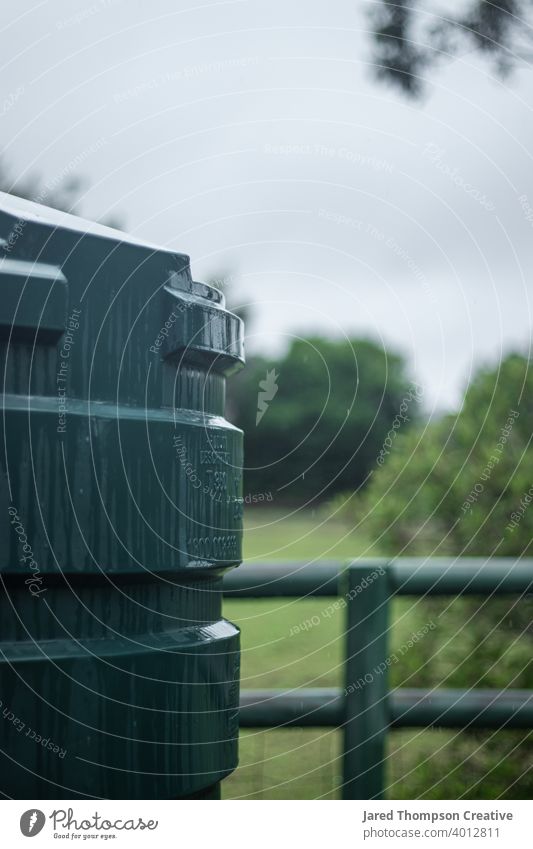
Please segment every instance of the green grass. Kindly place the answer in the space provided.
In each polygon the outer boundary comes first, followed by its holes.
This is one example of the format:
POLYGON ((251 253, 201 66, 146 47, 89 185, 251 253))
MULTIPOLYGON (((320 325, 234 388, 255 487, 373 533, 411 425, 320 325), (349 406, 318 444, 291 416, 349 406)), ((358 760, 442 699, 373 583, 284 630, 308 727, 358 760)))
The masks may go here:
POLYGON ((365 539, 359 533, 355 534, 341 519, 327 518, 320 511, 298 509, 283 511, 265 507, 245 510, 244 560, 273 561, 312 559, 346 559, 363 554, 370 556, 371 552, 365 539))
MULTIPOLYGON (((489 798, 530 798, 532 793, 533 747, 521 743, 529 732, 453 732, 441 730, 395 732, 389 735, 387 766, 388 797, 393 799, 430 798, 489 798), (520 777, 529 770, 529 778, 520 777)), ((391 686, 500 686, 527 687, 530 645, 524 641, 502 640, 501 632, 488 636, 470 619, 472 602, 465 600, 425 600, 401 598, 392 606, 391 652, 407 641, 413 632, 432 620, 437 626, 391 668, 391 686)), ((342 610, 327 618, 321 615, 329 599, 277 599, 225 601, 224 614, 242 628, 242 689, 342 686, 344 620, 342 610), (291 636, 291 628, 317 615, 321 623, 291 636)), ((241 733, 239 769, 223 783, 223 798, 272 799, 337 798, 341 773, 342 733, 326 729, 291 729, 283 730, 252 730, 241 733)), ((339 521, 322 522, 320 516, 301 512, 288 519, 274 510, 249 510, 246 516, 245 560, 347 559, 359 555, 374 555, 363 538, 354 535, 339 521)))

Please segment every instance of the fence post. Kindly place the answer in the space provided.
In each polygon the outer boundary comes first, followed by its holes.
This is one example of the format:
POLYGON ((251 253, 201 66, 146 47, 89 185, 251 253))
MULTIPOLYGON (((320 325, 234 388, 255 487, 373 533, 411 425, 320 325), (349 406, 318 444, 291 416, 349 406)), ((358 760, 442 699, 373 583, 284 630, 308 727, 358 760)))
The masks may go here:
POLYGON ((347 571, 347 615, 345 681, 345 710, 343 776, 343 799, 380 799, 383 795, 385 744, 389 724, 388 703, 388 668, 386 664, 388 655, 389 599, 390 595, 387 562, 376 560, 350 564, 347 571))

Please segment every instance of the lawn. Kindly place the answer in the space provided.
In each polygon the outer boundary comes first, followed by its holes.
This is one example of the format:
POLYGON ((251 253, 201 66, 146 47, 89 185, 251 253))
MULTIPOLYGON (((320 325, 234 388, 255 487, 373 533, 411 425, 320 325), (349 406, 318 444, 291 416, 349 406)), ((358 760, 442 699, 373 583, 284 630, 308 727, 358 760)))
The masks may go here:
MULTIPOLYGON (((388 798, 495 798, 501 794, 510 798, 529 797, 533 787, 520 776, 533 768, 533 745, 525 762, 523 745, 519 756, 513 749, 529 732, 453 732, 441 730, 415 730, 390 733, 387 763, 388 798)), ((328 618, 319 616, 328 603, 327 599, 279 599, 225 601, 224 614, 242 629, 242 689, 342 686, 344 620, 342 611, 328 618), (321 624, 291 635, 291 628, 317 615, 321 624)), ((469 621, 468 603, 461 599, 424 601, 404 598, 394 602, 390 639, 391 651, 405 643, 413 632, 432 621, 437 626, 391 670, 392 686, 504 686, 513 678, 512 687, 528 686, 524 675, 530 659, 529 645, 522 641, 504 643, 499 632, 482 639, 469 621)), ((223 785, 223 798, 272 799, 337 798, 342 768, 342 732, 327 729, 245 730, 240 739, 240 767, 223 785)), ((375 556, 366 541, 337 520, 324 521, 322 515, 300 511, 290 517, 270 509, 253 509, 245 515, 245 560, 347 559, 356 556, 375 556)))

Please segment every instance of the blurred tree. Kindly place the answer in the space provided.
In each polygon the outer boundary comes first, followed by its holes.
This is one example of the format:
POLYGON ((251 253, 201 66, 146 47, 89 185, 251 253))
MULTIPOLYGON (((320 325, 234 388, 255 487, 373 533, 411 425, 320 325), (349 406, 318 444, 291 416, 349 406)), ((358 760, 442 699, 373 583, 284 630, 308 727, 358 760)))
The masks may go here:
MULTIPOLYGON (((300 503, 307 500, 321 499, 334 492, 363 484, 373 466, 384 439, 409 389, 403 358, 385 352, 375 343, 365 340, 329 340, 313 337, 294 341, 285 356, 273 361, 256 355, 249 360, 245 370, 233 378, 229 391, 229 410, 233 420, 245 431, 245 488, 247 492, 272 492, 277 499, 300 503)), ((408 418, 416 418, 417 404, 411 402, 408 418)))
POLYGON ((506 75, 517 63, 530 61, 533 57, 533 29, 530 22, 532 6, 531 0, 475 0, 465 3, 465 10, 459 14, 453 14, 444 6, 431 8, 414 0, 399 2, 380 0, 369 11, 373 35, 373 62, 376 76, 397 86, 408 95, 419 96, 424 88, 424 73, 440 61, 474 50, 490 59, 499 74, 506 75))
MULTIPOLYGON (((494 369, 481 369, 468 388, 461 412, 401 434, 383 467, 374 475, 367 489, 344 507, 375 543, 378 552, 394 555, 533 556, 533 367, 526 357, 511 353, 494 369)), ((512 596, 494 598, 418 599, 411 606, 420 623, 434 621, 438 625, 398 667, 391 670, 391 686, 424 687, 454 687, 533 688, 532 640, 533 636, 533 602, 530 596, 518 599, 512 596)), ((470 748, 467 773, 458 778, 463 798, 530 798, 533 791, 533 770, 526 766, 532 762, 533 748, 527 732, 486 733, 466 731, 452 737, 440 755, 444 783, 438 792, 454 795, 446 782, 470 748)), ((435 784, 434 772, 416 764, 418 783, 435 784)))
POLYGON ((401 435, 387 461, 374 477, 369 487, 357 501, 357 512, 374 539, 380 539, 380 547, 391 553, 480 554, 519 555, 533 550, 533 509, 526 510, 517 527, 507 528, 533 482, 533 369, 528 359, 517 354, 507 356, 497 369, 480 371, 468 389, 461 412, 401 435))
POLYGON ((22 178, 13 177, 4 159, 0 158, 0 191, 43 204, 63 211, 72 212, 86 184, 82 178, 76 175, 69 175, 52 186, 48 186, 42 178, 34 174, 22 178))
MULTIPOLYGON (((73 214, 80 214, 76 208, 84 191, 87 187, 87 181, 82 177, 73 173, 67 174, 61 179, 56 178, 49 183, 36 174, 31 174, 23 178, 13 176, 4 159, 0 155, 0 191, 63 211, 73 214)), ((119 214, 113 213, 98 220, 100 223, 115 229, 124 229, 124 218, 119 214)))

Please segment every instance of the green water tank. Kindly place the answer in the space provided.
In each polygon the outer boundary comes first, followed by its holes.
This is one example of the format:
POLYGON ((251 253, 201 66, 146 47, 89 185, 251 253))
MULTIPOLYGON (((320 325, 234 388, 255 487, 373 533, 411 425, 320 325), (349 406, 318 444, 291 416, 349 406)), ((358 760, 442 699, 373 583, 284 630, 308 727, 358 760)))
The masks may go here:
POLYGON ((226 309, 222 293, 192 279, 188 257, 138 241, 120 232, 0 193, 0 326, 2 390, 0 578, 2 582, 0 629, 0 791, 11 798, 217 798, 220 782, 237 764, 239 676, 239 632, 221 614, 221 583, 224 572, 240 562, 242 527, 242 434, 224 418, 225 379, 243 363, 242 321, 226 309))

